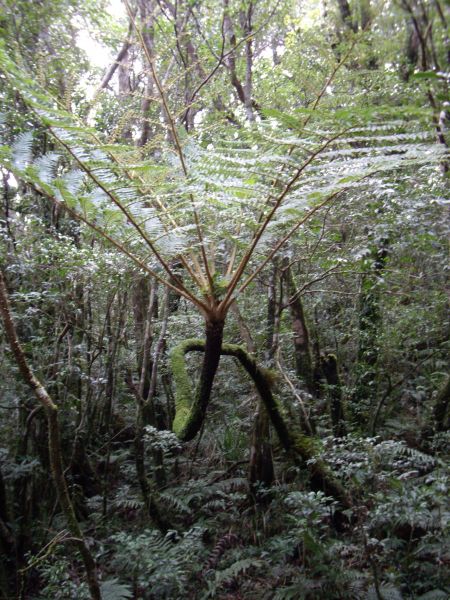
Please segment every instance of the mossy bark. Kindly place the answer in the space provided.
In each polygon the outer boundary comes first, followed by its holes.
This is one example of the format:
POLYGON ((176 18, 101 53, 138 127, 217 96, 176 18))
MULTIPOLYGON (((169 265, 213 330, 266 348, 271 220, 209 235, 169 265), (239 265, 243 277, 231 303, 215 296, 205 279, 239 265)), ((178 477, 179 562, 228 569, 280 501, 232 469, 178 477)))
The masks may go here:
MULTIPOLYGON (((282 408, 272 393, 271 384, 273 378, 270 372, 258 366, 256 361, 242 346, 231 344, 223 344, 220 350, 221 355, 227 355, 236 357, 252 379, 259 394, 264 404, 268 415, 284 450, 292 456, 295 461, 305 464, 310 474, 312 489, 320 490, 338 500, 344 507, 349 508, 352 504, 350 499, 345 489, 334 477, 323 461, 317 458, 317 453, 312 439, 299 432, 292 432, 289 427, 283 414, 282 408)), ((205 342, 197 339, 188 339, 183 342, 172 351, 171 358, 176 388, 176 415, 173 428, 175 433, 183 435, 185 430, 184 421, 189 422, 192 414, 196 415, 200 410, 195 405, 198 400, 198 396, 194 398, 185 365, 184 356, 191 351, 205 351, 205 342)), ((199 426, 203 424, 204 414, 199 426)))
POLYGON ((33 391, 38 401, 42 406, 46 415, 48 426, 48 445, 51 470, 59 502, 67 523, 68 528, 73 537, 73 542, 81 555, 84 565, 88 584, 92 600, 101 600, 101 595, 97 577, 96 565, 92 555, 87 545, 82 531, 77 519, 65 478, 61 450, 61 444, 58 417, 58 409, 44 387, 34 375, 29 366, 22 348, 18 339, 14 323, 12 319, 6 287, 3 275, 0 270, 0 313, 3 319, 6 333, 11 349, 23 378, 33 391))
POLYGON ((264 406, 261 402, 257 410, 253 427, 250 458, 249 480, 252 492, 255 491, 254 495, 257 500, 261 499, 258 493, 258 486, 262 484, 266 488, 270 487, 274 482, 275 476, 272 452, 272 447, 270 441, 270 421, 264 406))
POLYGON ((211 394, 213 382, 219 364, 221 353, 224 323, 223 321, 207 320, 206 325, 206 341, 195 340, 196 343, 200 344, 202 348, 190 348, 189 344, 183 343, 172 354, 172 367, 177 387, 176 413, 173 425, 173 429, 180 439, 184 441, 192 440, 201 428, 205 417, 211 394), (194 403, 192 397, 191 387, 185 366, 184 355, 192 349, 204 351, 204 356, 199 383, 194 403))
MULTIPOLYGON (((360 303, 359 335, 357 373, 353 401, 357 405, 363 402, 370 404, 371 399, 376 395, 377 366, 379 350, 378 340, 382 324, 382 318, 380 286, 388 257, 389 251, 389 239, 382 238, 371 249, 369 268, 369 273, 363 277, 361 290, 360 303)), ((355 410, 361 421, 362 417, 366 422, 368 406, 365 411, 355 410)))

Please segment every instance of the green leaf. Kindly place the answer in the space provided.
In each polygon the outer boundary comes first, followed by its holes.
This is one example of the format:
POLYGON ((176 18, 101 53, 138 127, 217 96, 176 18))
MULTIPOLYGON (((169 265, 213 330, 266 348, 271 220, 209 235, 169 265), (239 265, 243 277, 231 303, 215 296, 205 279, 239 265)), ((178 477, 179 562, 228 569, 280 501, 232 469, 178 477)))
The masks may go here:
POLYGON ((103 582, 100 587, 102 599, 103 598, 106 600, 127 600, 133 598, 133 594, 130 586, 126 585, 120 584, 116 578, 114 578, 103 582))

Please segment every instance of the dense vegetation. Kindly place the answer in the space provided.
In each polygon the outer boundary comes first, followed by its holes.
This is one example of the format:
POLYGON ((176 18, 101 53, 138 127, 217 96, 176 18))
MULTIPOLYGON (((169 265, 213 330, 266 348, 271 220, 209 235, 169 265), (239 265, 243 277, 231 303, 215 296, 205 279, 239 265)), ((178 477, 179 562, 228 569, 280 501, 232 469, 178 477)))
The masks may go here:
POLYGON ((450 58, 448 4, 441 0, 124 0, 123 4, 104 0, 0 0, 0 162, 1 166, 0 261, 0 599, 286 599, 443 600, 450 598, 449 445, 448 193, 448 93, 450 58))

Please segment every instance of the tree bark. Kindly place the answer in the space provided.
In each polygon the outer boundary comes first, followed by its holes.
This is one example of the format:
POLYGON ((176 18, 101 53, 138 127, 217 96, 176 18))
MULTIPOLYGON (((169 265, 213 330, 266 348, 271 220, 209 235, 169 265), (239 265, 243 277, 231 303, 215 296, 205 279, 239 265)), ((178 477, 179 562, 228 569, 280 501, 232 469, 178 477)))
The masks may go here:
POLYGON ((187 391, 186 405, 183 407, 186 409, 181 421, 177 419, 178 411, 174 421, 173 427, 179 438, 184 441, 188 441, 192 440, 201 428, 206 414, 206 410, 209 403, 213 384, 220 360, 222 344, 224 324, 223 320, 207 319, 205 326, 205 343, 204 356, 196 400, 191 407, 190 391, 187 391))
POLYGON ((98 582, 95 562, 85 540, 79 524, 77 520, 64 475, 64 470, 62 459, 57 407, 42 384, 34 375, 29 366, 17 336, 15 326, 12 319, 5 281, 3 274, 0 270, 0 312, 2 316, 6 333, 11 349, 23 378, 33 391, 39 403, 43 406, 48 421, 48 442, 50 462, 52 474, 60 505, 66 519, 68 527, 73 537, 73 541, 81 555, 84 565, 88 584, 92 600, 102 600, 98 582))
POLYGON ((312 358, 311 354, 309 330, 307 325, 301 298, 298 294, 290 266, 284 270, 284 278, 286 282, 287 292, 289 298, 288 302, 292 320, 294 351, 296 371, 297 376, 304 382, 309 393, 316 396, 316 388, 314 380, 314 376, 312 358))

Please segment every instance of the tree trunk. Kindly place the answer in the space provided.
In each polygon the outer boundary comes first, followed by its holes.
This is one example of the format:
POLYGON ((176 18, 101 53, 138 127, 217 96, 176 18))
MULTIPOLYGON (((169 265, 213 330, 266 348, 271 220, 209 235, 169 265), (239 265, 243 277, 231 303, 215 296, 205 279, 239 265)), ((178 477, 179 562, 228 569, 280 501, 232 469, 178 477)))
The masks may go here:
POLYGON ((74 539, 74 543, 82 557, 85 568, 87 580, 92 600, 101 600, 101 596, 94 559, 87 545, 76 517, 65 478, 61 452, 61 446, 57 407, 52 400, 43 386, 36 378, 30 368, 18 339, 15 326, 12 320, 6 287, 3 275, 0 270, 0 312, 2 316, 8 340, 20 371, 25 381, 34 392, 37 399, 43 407, 47 418, 48 426, 48 442, 51 470, 60 505, 65 517, 69 529, 74 539))
MULTIPOLYGON (((219 351, 222 354, 236 357, 252 379, 259 394, 264 404, 268 415, 276 431, 281 444, 285 451, 289 453, 295 461, 305 465, 309 472, 312 490, 320 490, 336 499, 346 508, 350 508, 352 503, 344 487, 336 480, 331 472, 321 459, 317 458, 317 454, 312 439, 299 432, 290 430, 279 404, 272 394, 270 372, 259 367, 254 359, 240 346, 232 344, 224 344, 219 351)), ((184 358, 185 354, 191 351, 205 351, 207 345, 202 340, 190 339, 184 341, 172 351, 172 367, 177 383, 177 413, 175 421, 179 425, 190 418, 190 411, 186 411, 186 399, 191 397, 189 379, 185 369, 184 358)), ((191 408, 195 409, 195 405, 191 408)))
MULTIPOLYGON (((184 398, 185 401, 183 415, 181 416, 178 410, 173 424, 173 429, 181 440, 186 441, 192 440, 201 428, 205 417, 210 398, 215 375, 217 371, 221 354, 224 324, 223 320, 208 319, 206 322, 206 336, 204 358, 195 402, 191 405, 192 401, 190 390, 187 390, 187 397, 184 398)), ((182 360, 181 368, 184 368, 184 354, 182 360)))
POLYGON ((289 308, 291 314, 292 322, 293 337, 296 372, 297 376, 304 382, 309 393, 316 396, 316 387, 314 381, 314 375, 310 344, 309 332, 304 313, 303 305, 300 296, 298 295, 294 280, 290 267, 287 267, 284 272, 284 277, 286 282, 289 308))
POLYGON ((380 305, 380 293, 379 288, 388 255, 388 242, 387 238, 382 238, 371 250, 372 273, 363 277, 360 304, 359 339, 357 374, 355 389, 352 400, 358 405, 365 401, 366 406, 355 406, 355 412, 365 420, 371 399, 375 396, 378 354, 378 338, 382 322, 382 317, 380 305))
POLYGON ((435 403, 434 408, 434 412, 435 430, 438 432, 442 432, 448 430, 449 426, 449 422, 447 414, 450 401, 450 376, 448 376, 442 387, 439 391, 435 403))
MULTIPOLYGON (((266 487, 271 486, 275 478, 275 473, 273 461, 272 445, 270 439, 270 420, 265 405, 260 397, 254 421, 250 453, 249 478, 251 487, 255 500, 262 498, 258 494, 258 484, 262 484, 266 487)), ((280 322, 280 302, 277 295, 278 281, 281 285, 277 263, 274 260, 268 291, 267 317, 266 358, 268 363, 272 366, 278 346, 280 322)), ((255 352, 254 343, 247 350, 255 352)))
POLYGON ((327 356, 323 357, 321 362, 322 366, 322 370, 325 376, 328 386, 327 394, 329 399, 330 407, 330 413, 333 432, 336 437, 341 437, 346 435, 346 430, 344 413, 343 408, 342 390, 339 375, 336 356, 329 354, 327 356))

